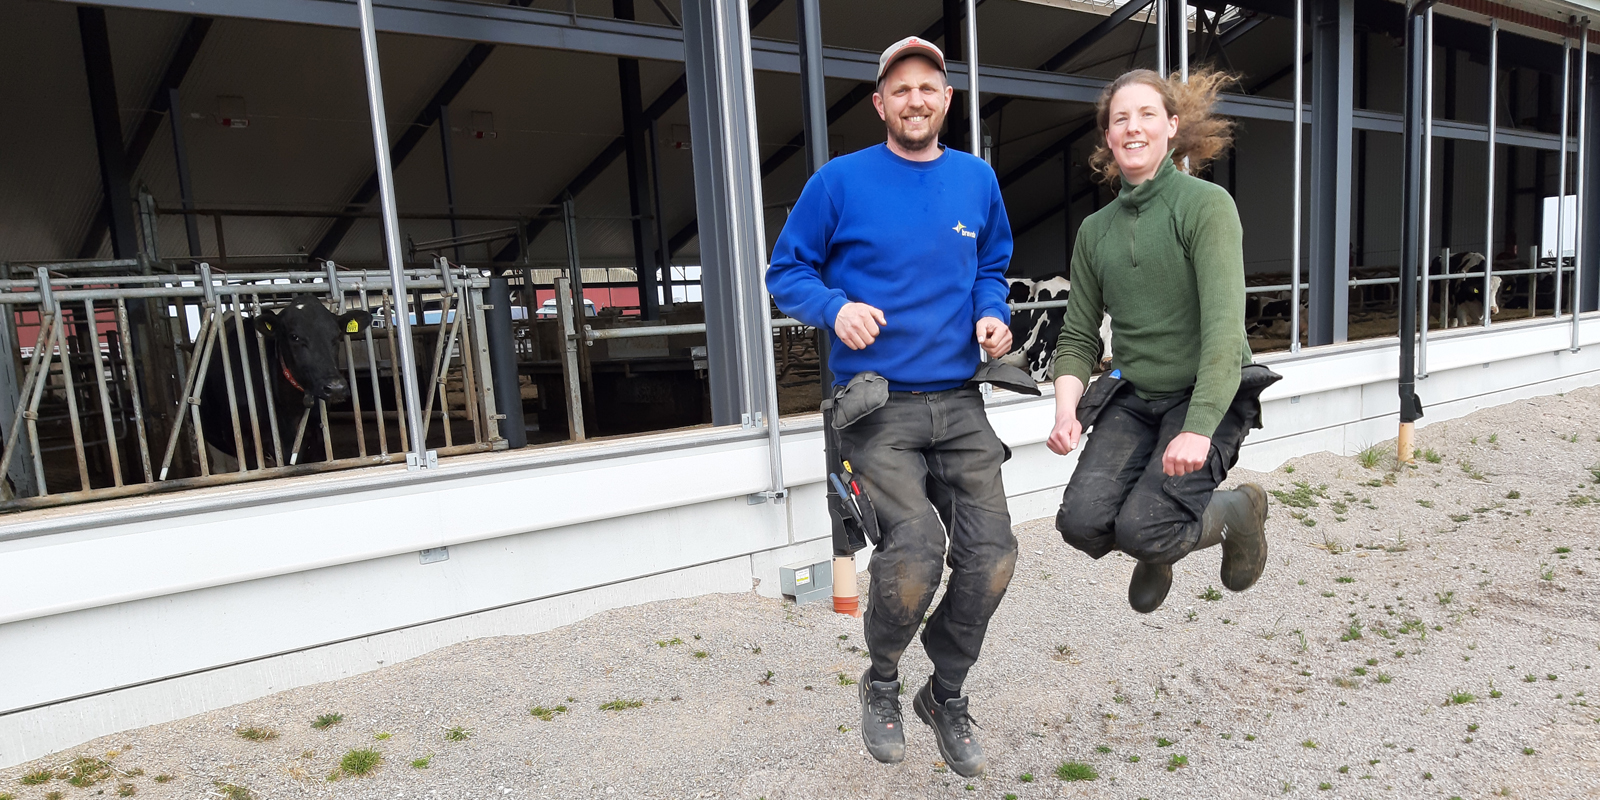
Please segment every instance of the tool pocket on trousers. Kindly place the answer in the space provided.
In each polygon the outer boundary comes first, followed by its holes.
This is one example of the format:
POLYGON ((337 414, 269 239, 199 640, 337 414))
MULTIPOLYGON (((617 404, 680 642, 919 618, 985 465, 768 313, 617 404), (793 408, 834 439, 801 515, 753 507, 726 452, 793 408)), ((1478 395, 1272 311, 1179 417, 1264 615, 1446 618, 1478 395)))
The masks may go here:
POLYGON ((1129 384, 1125 379, 1106 374, 1093 381, 1080 400, 1076 409, 1076 416, 1083 429, 1086 431, 1093 426, 1098 417, 1113 398, 1117 394, 1129 384))

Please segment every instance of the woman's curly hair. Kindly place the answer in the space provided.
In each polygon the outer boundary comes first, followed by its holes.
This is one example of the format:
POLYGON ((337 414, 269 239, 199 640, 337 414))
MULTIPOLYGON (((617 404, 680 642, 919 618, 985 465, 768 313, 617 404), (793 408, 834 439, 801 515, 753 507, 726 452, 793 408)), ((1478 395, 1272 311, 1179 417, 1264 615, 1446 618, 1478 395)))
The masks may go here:
POLYGON ((1104 88, 1096 103, 1096 123, 1102 135, 1088 163, 1099 180, 1109 184, 1121 177, 1113 155, 1103 139, 1109 127, 1110 103, 1115 94, 1124 87, 1137 83, 1149 86, 1159 93, 1168 116, 1178 116, 1178 129, 1171 141, 1174 162, 1181 167, 1187 157, 1190 172, 1199 172, 1232 143, 1234 123, 1231 119, 1214 115, 1213 110, 1218 94, 1224 86, 1237 80, 1236 76, 1225 72, 1202 70, 1192 73, 1185 84, 1176 73, 1165 79, 1153 70, 1141 69, 1125 73, 1104 88))

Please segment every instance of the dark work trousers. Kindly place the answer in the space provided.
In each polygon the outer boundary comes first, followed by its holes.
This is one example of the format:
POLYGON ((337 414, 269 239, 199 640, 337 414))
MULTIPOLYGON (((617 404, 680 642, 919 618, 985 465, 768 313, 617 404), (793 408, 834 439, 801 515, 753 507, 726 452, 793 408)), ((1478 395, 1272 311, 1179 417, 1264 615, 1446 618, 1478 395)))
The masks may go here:
POLYGON ((1258 412, 1254 397, 1236 398, 1211 438, 1211 447, 1206 462, 1196 471, 1175 478, 1165 475, 1162 462, 1167 446, 1181 432, 1189 406, 1189 394, 1158 400, 1140 399, 1129 386, 1112 397, 1098 416, 1067 487, 1055 523, 1065 542, 1097 559, 1116 549, 1151 564, 1172 564, 1190 553, 1200 539, 1203 513, 1212 495, 1237 460, 1239 449, 1258 412))
POLYGON ((883 536, 870 562, 871 581, 863 628, 874 668, 880 676, 895 675, 901 656, 923 620, 948 562, 951 572, 944 597, 923 628, 922 643, 942 686, 957 693, 979 654, 989 621, 1002 599, 1013 575, 1017 552, 1001 477, 1004 447, 987 420, 982 396, 976 388, 965 388, 923 393, 893 392, 886 404, 840 432, 841 456, 850 463, 872 500, 883 536))

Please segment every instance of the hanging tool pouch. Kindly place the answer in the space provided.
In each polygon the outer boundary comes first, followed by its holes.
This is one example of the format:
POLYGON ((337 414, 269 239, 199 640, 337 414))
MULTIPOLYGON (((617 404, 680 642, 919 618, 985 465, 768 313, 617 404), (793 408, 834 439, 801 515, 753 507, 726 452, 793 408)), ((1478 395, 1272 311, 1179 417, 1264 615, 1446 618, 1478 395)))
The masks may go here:
POLYGON ((1081 398, 1076 408, 1076 416, 1084 431, 1088 431, 1112 399, 1131 385, 1126 379, 1122 378, 1120 370, 1114 370, 1109 373, 1103 374, 1092 382, 1081 398))
POLYGON ((870 498, 848 461, 842 457, 839 430, 855 423, 888 402, 888 385, 886 379, 874 372, 864 372, 855 376, 846 387, 835 389, 833 396, 823 400, 824 434, 827 439, 826 482, 828 509, 835 534, 835 551, 841 554, 852 554, 866 547, 869 542, 876 547, 881 540, 880 526, 870 498))
POLYGON ((1282 379, 1283 377, 1262 364, 1250 364, 1242 367, 1240 384, 1233 403, 1248 403, 1252 421, 1251 427, 1257 429, 1262 428, 1260 396, 1267 388, 1282 379))

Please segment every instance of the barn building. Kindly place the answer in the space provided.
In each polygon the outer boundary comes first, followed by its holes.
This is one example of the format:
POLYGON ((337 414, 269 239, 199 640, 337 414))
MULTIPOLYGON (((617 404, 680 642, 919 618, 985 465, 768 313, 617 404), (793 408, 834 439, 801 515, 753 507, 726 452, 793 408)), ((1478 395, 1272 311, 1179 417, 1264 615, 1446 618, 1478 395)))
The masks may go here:
MULTIPOLYGON (((1238 124, 1235 145, 1201 174, 1233 195, 1243 220, 1252 348, 1285 378, 1264 397, 1267 428, 1249 440, 1242 463, 1258 470, 1310 451, 1353 452, 1417 423, 1600 382, 1600 250, 1594 157, 1596 0, 875 0, 0 0, 0 352, 0 768, 105 735, 383 666, 468 638, 546 630, 610 607, 717 592, 779 593, 779 566, 828 559, 816 332, 778 314, 761 284, 769 248, 808 175, 828 159, 884 140, 871 98, 879 50, 907 34, 942 44, 957 97, 942 142, 983 156, 997 172, 1017 242, 1010 274, 1021 282, 1063 277, 1078 224, 1115 195, 1089 172, 1099 90, 1125 69, 1223 69, 1237 76, 1220 108, 1238 124)), ((1051 515, 1075 461, 1045 450, 1053 406, 1044 398, 993 392, 989 416, 1015 454, 1004 474, 1015 520, 1051 515)), ((1037 318, 1061 311, 1054 298, 1018 307, 1037 318)))

